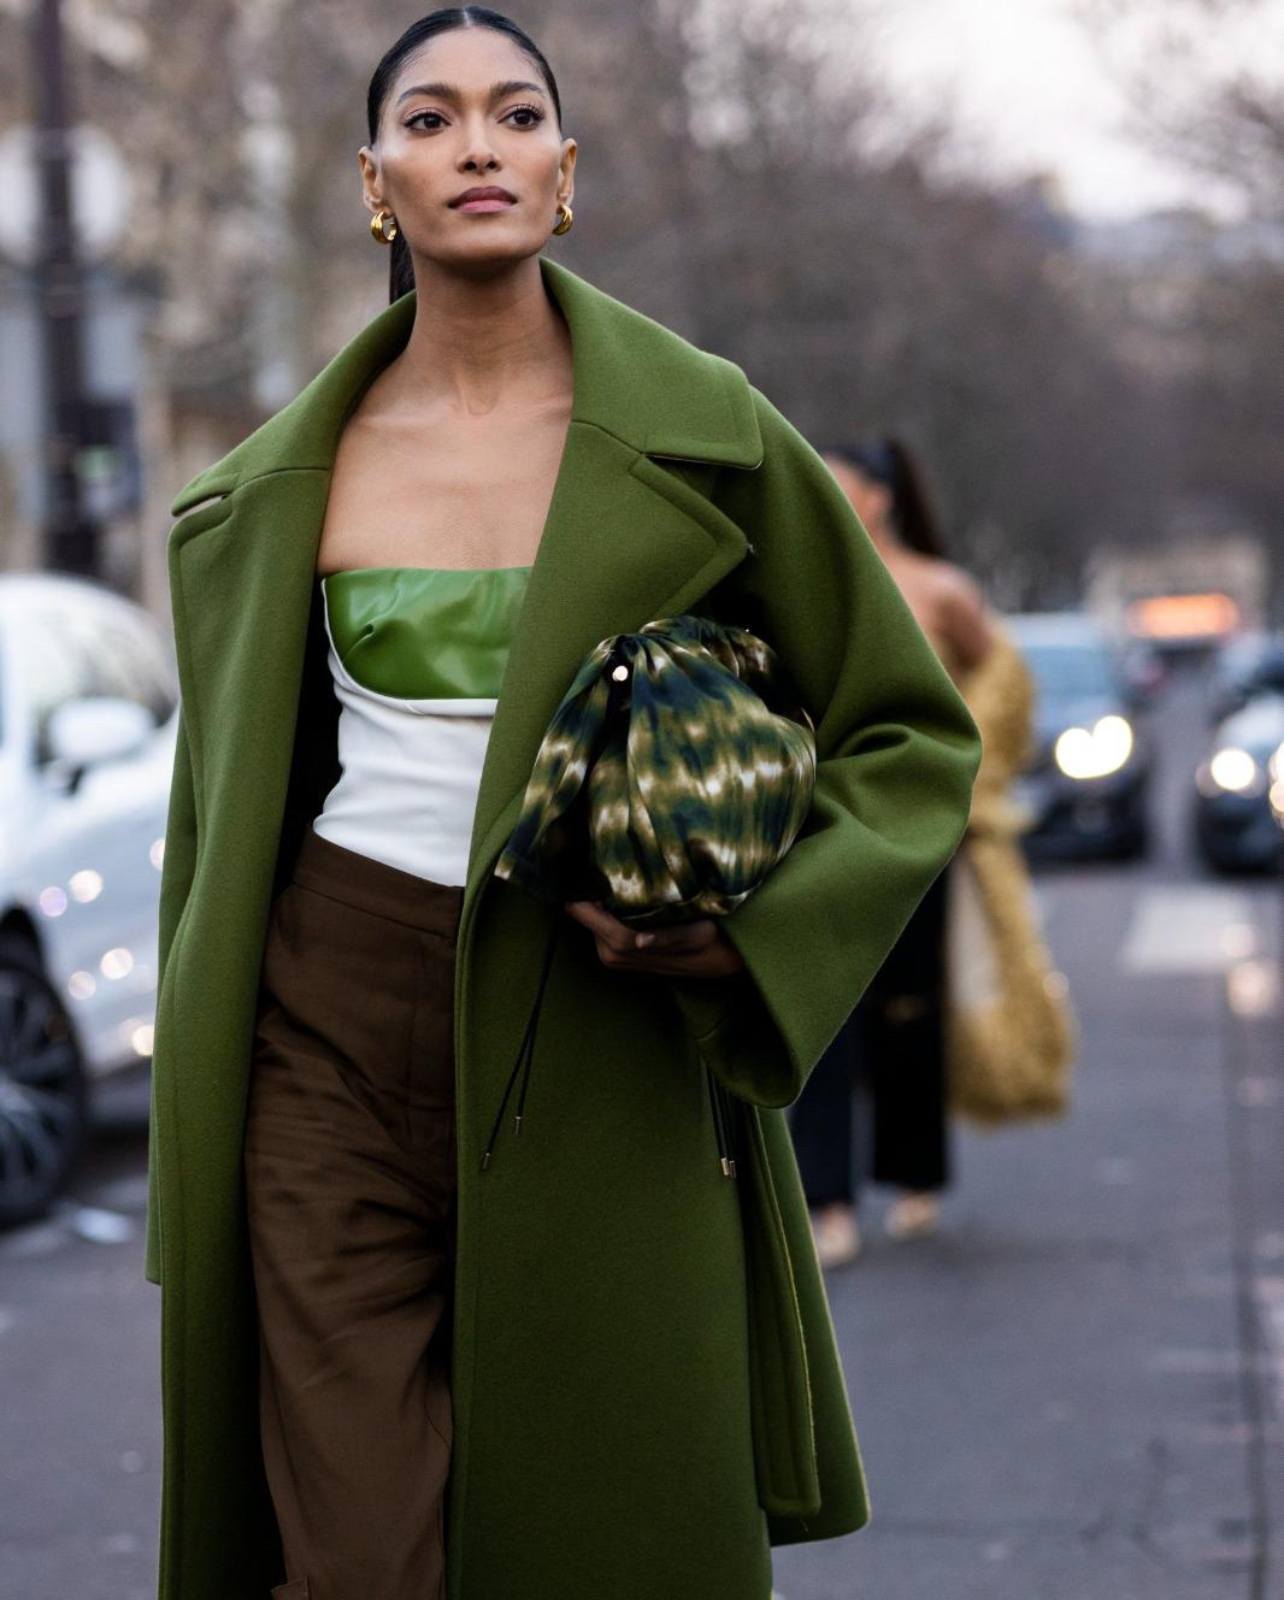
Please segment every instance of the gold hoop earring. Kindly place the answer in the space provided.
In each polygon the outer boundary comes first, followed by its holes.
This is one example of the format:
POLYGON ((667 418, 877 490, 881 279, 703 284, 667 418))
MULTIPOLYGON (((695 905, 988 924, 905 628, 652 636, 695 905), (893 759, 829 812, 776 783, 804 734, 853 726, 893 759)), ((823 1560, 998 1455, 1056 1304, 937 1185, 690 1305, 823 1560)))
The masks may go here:
POLYGON ((370 228, 372 235, 376 242, 386 245, 391 245, 398 236, 399 230, 396 220, 392 212, 386 208, 381 208, 370 219, 370 228), (391 222, 391 231, 385 231, 385 222, 391 222))
POLYGON ((553 234, 562 235, 569 231, 573 223, 573 213, 571 207, 563 201, 558 203, 558 221, 552 230, 553 234))

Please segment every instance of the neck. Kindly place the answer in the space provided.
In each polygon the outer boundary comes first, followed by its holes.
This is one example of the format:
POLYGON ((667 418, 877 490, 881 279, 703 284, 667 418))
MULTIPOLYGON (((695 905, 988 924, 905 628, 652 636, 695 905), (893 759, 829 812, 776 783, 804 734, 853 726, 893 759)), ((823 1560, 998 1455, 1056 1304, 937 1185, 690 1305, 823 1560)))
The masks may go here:
POLYGON ((529 257, 510 269, 473 277, 429 263, 416 262, 416 316, 407 344, 389 371, 388 402, 414 407, 444 406, 465 414, 483 414, 515 402, 526 404, 563 393, 570 366, 570 336, 562 316, 544 290, 538 257, 529 257))

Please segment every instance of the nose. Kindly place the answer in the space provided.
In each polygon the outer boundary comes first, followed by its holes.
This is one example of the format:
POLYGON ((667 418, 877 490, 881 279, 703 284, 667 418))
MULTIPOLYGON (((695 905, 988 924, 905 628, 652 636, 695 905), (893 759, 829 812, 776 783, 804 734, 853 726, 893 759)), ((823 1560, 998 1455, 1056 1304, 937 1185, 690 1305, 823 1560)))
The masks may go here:
POLYGON ((496 169, 500 164, 487 136, 486 121, 482 118, 469 118, 465 125, 463 144, 458 163, 460 171, 473 172, 496 169))

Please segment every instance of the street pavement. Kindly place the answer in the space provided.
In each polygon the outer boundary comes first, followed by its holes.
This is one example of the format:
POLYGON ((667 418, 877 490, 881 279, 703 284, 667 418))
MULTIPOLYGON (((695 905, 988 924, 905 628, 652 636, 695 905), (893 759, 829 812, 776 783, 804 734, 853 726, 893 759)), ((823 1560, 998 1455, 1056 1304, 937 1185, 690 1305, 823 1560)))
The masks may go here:
MULTIPOLYGON (((1160 709, 1159 842, 1147 863, 1042 870, 1036 888, 1048 938, 1071 983, 1082 1038, 1072 1116, 1055 1125, 959 1138, 958 1179, 936 1238, 893 1244, 877 1227, 884 1196, 871 1198, 865 1256, 828 1280, 875 1506, 872 1526, 850 1538, 778 1552, 777 1589, 794 1600, 1284 1600, 1284 1161, 1284 1070, 1279 1041, 1284 882, 1211 879, 1194 864, 1185 837, 1189 778, 1205 736, 1197 683, 1180 680, 1160 709)), ((157 1291, 141 1279, 146 1087, 134 1081, 103 1097, 100 1131, 70 1200, 49 1220, 0 1237, 0 1600, 152 1600, 159 1469, 157 1291)))

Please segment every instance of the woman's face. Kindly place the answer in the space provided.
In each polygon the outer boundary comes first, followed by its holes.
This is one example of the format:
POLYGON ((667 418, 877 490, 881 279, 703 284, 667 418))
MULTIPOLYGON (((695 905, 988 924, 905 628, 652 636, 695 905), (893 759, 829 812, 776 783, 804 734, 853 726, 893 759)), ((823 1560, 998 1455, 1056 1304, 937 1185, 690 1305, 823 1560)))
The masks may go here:
POLYGON ((391 210, 414 257, 459 267, 493 265, 528 257, 542 249, 557 219, 558 201, 570 202, 577 144, 559 133, 554 105, 537 67, 512 40, 491 28, 457 28, 437 37, 402 63, 385 99, 377 140, 360 151, 364 200, 372 214, 385 207, 391 210), (470 203, 462 198, 474 188, 499 190, 504 193, 470 203))

